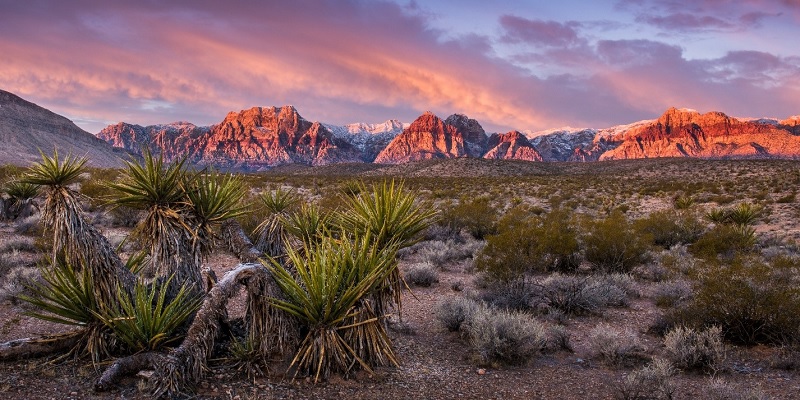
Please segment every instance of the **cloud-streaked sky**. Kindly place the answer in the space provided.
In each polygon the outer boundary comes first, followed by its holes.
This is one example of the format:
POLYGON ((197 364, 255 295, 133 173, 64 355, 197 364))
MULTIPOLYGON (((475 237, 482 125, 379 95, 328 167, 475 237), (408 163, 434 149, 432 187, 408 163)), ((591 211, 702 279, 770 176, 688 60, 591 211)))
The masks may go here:
POLYGON ((227 112, 258 106, 294 104, 306 119, 333 123, 380 122, 394 117, 408 123, 428 109, 442 117, 458 112, 479 120, 487 131, 538 130, 564 126, 603 127, 656 117, 670 106, 722 111, 735 116, 783 118, 800 113, 800 0, 634 0, 532 1, 439 0, 421 1, 225 0, 121 1, 109 0, 0 0, 0 87, 69 118, 93 134, 108 124, 124 121, 145 125, 185 120, 204 126, 221 121, 227 112))

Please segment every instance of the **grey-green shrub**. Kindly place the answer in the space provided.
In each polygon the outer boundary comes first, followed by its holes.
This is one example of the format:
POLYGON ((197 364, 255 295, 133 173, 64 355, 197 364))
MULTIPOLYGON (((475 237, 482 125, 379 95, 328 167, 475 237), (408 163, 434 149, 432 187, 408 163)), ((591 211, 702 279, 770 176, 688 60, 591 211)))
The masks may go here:
POLYGON ((543 325, 527 314, 508 310, 498 310, 483 306, 478 308, 471 318, 466 321, 464 328, 469 342, 477 357, 478 363, 482 365, 494 365, 499 364, 520 365, 524 364, 545 348, 547 341, 547 335, 543 325))
POLYGON ((451 332, 459 331, 465 321, 470 320, 481 304, 475 300, 461 296, 449 297, 439 302, 436 307, 435 312, 436 318, 451 332))
POLYGON ((436 266, 429 262, 418 263, 413 264, 406 268, 404 275, 404 280, 408 283, 423 287, 429 287, 439 281, 439 274, 436 266))
POLYGON ((608 276, 598 275, 588 277, 584 276, 564 275, 556 273, 540 281, 541 295, 548 305, 569 314, 587 314, 596 313, 610 306, 627 306, 629 293, 632 292, 632 278, 628 275, 621 275, 613 274, 608 276))
POLYGON ((672 377, 675 372, 669 361, 662 359, 655 359, 649 365, 633 371, 625 376, 621 383, 616 386, 616 391, 615 398, 621 400, 669 400, 673 399, 676 389, 676 385, 672 382, 672 377))
POLYGON ((689 281, 683 280, 673 280, 658 283, 653 290, 653 298, 657 306, 664 307, 671 307, 682 304, 691 299, 693 292, 693 286, 689 281))
POLYGON ((701 330, 697 330, 679 326, 668 332, 664 338, 664 343, 667 357, 673 364, 677 368, 685 370, 695 369, 710 372, 717 371, 725 358, 725 348, 722 337, 722 331, 720 327, 714 326, 701 330))
POLYGON ((636 335, 631 330, 623 330, 613 327, 607 323, 603 323, 590 330, 588 339, 590 350, 593 356, 599 359, 608 365, 613 366, 621 366, 633 363, 646 357, 644 353, 646 349, 636 335))

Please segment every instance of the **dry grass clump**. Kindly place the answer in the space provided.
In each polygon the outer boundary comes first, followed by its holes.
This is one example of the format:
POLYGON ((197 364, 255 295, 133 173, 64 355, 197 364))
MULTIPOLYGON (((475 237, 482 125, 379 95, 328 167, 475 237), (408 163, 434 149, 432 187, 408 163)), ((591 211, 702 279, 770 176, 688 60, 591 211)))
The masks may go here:
POLYGON ((41 274, 39 268, 31 267, 17 266, 12 268, 5 273, 0 281, 0 301, 8 301, 14 304, 18 304, 20 300, 20 296, 30 295, 29 285, 33 282, 37 282, 41 281, 41 274))
POLYGON ((655 359, 652 363, 639 369, 633 371, 625 376, 622 382, 617 384, 615 398, 621 400, 669 400, 673 399, 677 388, 672 380, 675 371, 672 367, 669 361, 661 359, 655 359))
POLYGON ((713 378, 704 389, 702 396, 703 398, 711 400, 766 400, 770 398, 758 388, 745 388, 736 383, 718 378, 713 378))
POLYGON ((602 323, 591 330, 588 338, 590 351, 594 358, 600 359, 601 361, 610 366, 619 367, 635 364, 648 357, 645 353, 646 349, 639 338, 631 331, 616 328, 606 323, 602 323))
POLYGON ((675 367, 684 370, 699 370, 709 372, 714 372, 718 370, 725 358, 725 348, 722 338, 722 330, 716 325, 703 330, 696 330, 684 327, 677 327, 665 334, 664 341, 667 357, 675 367))

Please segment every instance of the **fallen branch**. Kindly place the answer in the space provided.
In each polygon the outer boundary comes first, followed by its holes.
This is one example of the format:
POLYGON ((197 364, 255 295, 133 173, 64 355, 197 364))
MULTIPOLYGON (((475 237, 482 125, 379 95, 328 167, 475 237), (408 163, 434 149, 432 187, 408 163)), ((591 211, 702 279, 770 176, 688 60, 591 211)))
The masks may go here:
POLYGON ((80 330, 67 333, 31 338, 26 338, 14 340, 0 344, 0 361, 10 361, 52 354, 71 349, 78 343, 84 332, 80 330))
POLYGON ((264 254, 256 248, 244 231, 241 225, 235 219, 229 219, 224 222, 221 227, 222 233, 222 238, 228 249, 244 263, 253 263, 258 262, 258 259, 264 254))
POLYGON ((186 337, 179 347, 167 354, 159 353, 143 353, 119 359, 105 371, 95 386, 95 391, 105 391, 115 386, 122 377, 134 374, 146 369, 156 370, 151 379, 155 385, 154 395, 158 397, 165 396, 172 397, 186 392, 201 378, 208 358, 213 350, 213 346, 221 327, 220 321, 225 314, 228 300, 235 295, 239 283, 250 289, 250 282, 260 282, 268 277, 268 270, 260 264, 239 264, 236 268, 226 273, 216 286, 211 289, 189 328, 186 337))

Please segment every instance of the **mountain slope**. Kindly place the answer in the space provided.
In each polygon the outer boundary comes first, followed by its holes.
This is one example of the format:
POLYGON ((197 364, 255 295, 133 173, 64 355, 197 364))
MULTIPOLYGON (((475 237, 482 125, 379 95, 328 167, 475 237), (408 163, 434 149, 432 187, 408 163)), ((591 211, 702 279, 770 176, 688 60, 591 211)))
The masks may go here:
POLYGON ((712 112, 701 114, 693 110, 669 108, 659 119, 607 137, 608 141, 617 145, 600 155, 600 160, 670 157, 729 158, 755 157, 764 158, 794 158, 800 156, 800 137, 776 124, 735 119, 719 112, 712 112))
POLYGON ((457 127, 446 123, 431 112, 426 112, 419 117, 406 129, 399 135, 393 139, 391 143, 379 153, 374 162, 382 164, 392 164, 431 159, 463 157, 467 155, 464 138, 462 134, 457 127))
POLYGON ((517 131, 512 131, 504 134, 494 134, 490 136, 487 142, 489 149, 487 153, 483 155, 483 158, 490 159, 521 160, 528 161, 541 161, 544 159, 537 150, 527 139, 523 134, 517 131))
POLYGON ((230 112, 221 123, 208 127, 200 127, 187 123, 180 123, 144 127, 122 123, 105 128, 98 136, 109 142, 136 152, 143 146, 148 146, 151 150, 163 154, 168 161, 185 155, 191 163, 246 170, 258 170, 286 164, 323 165, 332 163, 361 161, 361 153, 346 141, 335 137, 332 132, 318 122, 310 122, 301 117, 293 106, 279 107, 256 107, 238 112, 230 112))
POLYGON ((12 164, 26 166, 32 162, 41 160, 40 150, 46 154, 51 155, 54 149, 58 149, 60 155, 65 156, 70 153, 76 156, 88 157, 88 165, 99 167, 118 167, 122 165, 121 158, 125 156, 124 152, 113 149, 108 143, 81 129, 68 119, 8 92, 0 90, 0 160, 0 164, 12 164))

